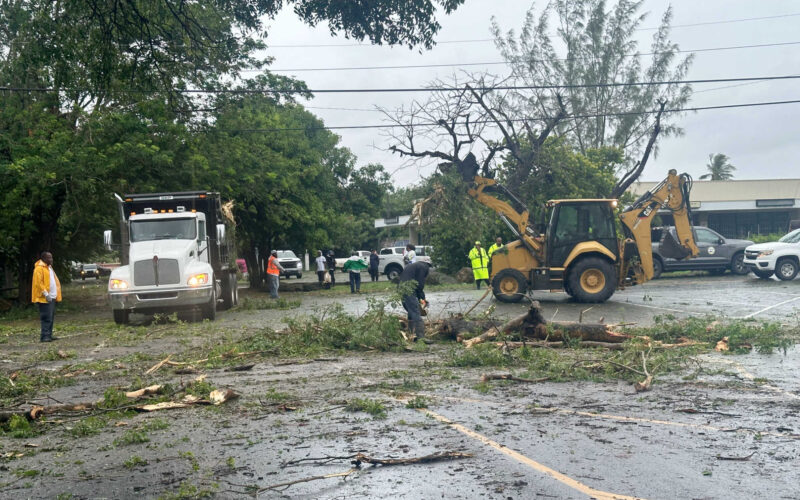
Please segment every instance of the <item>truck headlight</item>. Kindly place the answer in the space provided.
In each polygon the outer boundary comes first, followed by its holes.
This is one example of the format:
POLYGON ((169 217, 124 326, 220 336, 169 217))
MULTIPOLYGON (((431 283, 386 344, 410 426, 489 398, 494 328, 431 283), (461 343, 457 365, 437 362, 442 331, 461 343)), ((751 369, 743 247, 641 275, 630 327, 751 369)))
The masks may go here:
POLYGON ((117 279, 112 279, 109 283, 109 289, 114 290, 119 290, 126 289, 130 286, 129 285, 126 281, 117 279))
POLYGON ((763 250, 765 251, 760 252, 758 256, 758 258, 765 257, 773 254, 774 250, 763 250))
POLYGON ((207 284, 210 276, 206 273, 201 273, 190 276, 187 282, 188 286, 197 286, 207 284))

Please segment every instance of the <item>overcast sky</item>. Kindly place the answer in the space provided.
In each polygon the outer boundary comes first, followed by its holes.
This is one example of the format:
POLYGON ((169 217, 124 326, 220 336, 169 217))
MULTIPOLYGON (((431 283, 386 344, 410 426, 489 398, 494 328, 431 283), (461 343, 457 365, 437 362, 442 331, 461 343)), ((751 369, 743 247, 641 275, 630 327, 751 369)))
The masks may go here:
MULTIPOLYGON (((519 30, 531 3, 524 0, 468 0, 451 16, 438 16, 442 27, 436 38, 439 44, 429 51, 356 44, 342 37, 331 37, 327 26, 311 28, 302 23, 288 10, 269 23, 268 54, 274 57, 273 70, 311 68, 316 71, 279 71, 304 80, 311 89, 402 87, 420 87, 435 79, 448 79, 459 67, 324 71, 319 68, 367 66, 488 63, 503 61, 493 42, 447 43, 462 40, 491 39, 490 24, 493 16, 503 29, 519 30), (322 47, 279 47, 283 45, 316 45, 322 47)), ((800 1, 792 0, 680 0, 672 3, 674 14, 671 39, 683 50, 775 43, 799 42, 795 45, 697 53, 687 79, 726 78, 800 74, 800 1), (723 23, 718 22, 769 16, 784 16, 779 18, 723 23), (701 23, 717 23, 681 27, 680 25, 701 23)), ((798 178, 797 163, 800 150, 800 104, 708 111, 687 114, 677 123, 685 129, 685 136, 660 140, 660 155, 649 161, 641 180, 660 180, 671 167, 699 178, 711 153, 726 153, 736 167, 735 179, 798 178)), ((394 109, 422 97, 417 94, 318 94, 311 102, 302 102, 329 126, 380 124, 384 119, 374 106, 394 109)), ((796 80, 736 84, 696 84, 690 107, 800 99, 796 80)), ((385 151, 389 144, 377 129, 335 131, 357 156, 359 165, 374 162, 382 163, 400 186, 413 183, 431 172, 431 166, 409 166, 397 156, 385 151)), ((647 0, 642 11, 651 13, 642 27, 656 27, 669 2, 647 0)), ((487 70, 504 76, 508 71, 504 65, 466 66, 469 71, 487 70)), ((639 30, 640 52, 649 52, 652 30, 639 30)))

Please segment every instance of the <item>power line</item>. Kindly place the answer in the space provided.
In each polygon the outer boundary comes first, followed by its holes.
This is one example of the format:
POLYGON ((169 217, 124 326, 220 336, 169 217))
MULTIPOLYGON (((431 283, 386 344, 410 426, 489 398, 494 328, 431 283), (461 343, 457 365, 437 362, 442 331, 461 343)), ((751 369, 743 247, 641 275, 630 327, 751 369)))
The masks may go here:
MULTIPOLYGON (((253 132, 280 132, 326 130, 384 129, 389 128, 401 128, 410 126, 401 124, 371 124, 367 125, 335 126, 274 128, 264 129, 222 129, 221 132, 253 132)), ((758 107, 793 104, 800 104, 800 99, 793 100, 758 102, 696 107, 677 108, 665 109, 662 113, 676 113, 754 107, 758 107)), ((570 115, 565 116, 563 120, 576 119, 582 119, 604 117, 615 117, 656 114, 659 110, 640 111, 570 115)), ((503 122, 523 122, 533 120, 545 120, 551 117, 539 117, 535 118, 503 120, 503 122)), ((470 125, 496 123, 492 120, 478 120, 470 122, 470 125)), ((438 126, 436 122, 422 122, 412 126, 438 126)))
MULTIPOLYGON (((264 94, 298 94, 307 93, 318 94, 327 93, 332 94, 355 93, 403 93, 426 92, 445 92, 463 90, 459 87, 408 87, 406 88, 372 88, 350 89, 182 89, 175 88, 169 89, 110 89, 106 92, 113 94, 146 94, 166 92, 172 92, 180 94, 231 94, 235 95, 264 94)), ((593 88, 605 88, 694 84, 789 80, 800 79, 800 75, 781 75, 773 76, 680 80, 668 80, 629 82, 618 82, 591 84, 512 85, 506 85, 490 87, 476 86, 472 87, 475 91, 512 90, 547 90, 593 88)), ((30 93, 39 92, 43 93, 56 92, 91 92, 97 89, 73 88, 60 89, 51 87, 16 87, 0 86, 0 92, 26 92, 30 93)))
MULTIPOLYGON (((488 62, 454 63, 421 64, 409 65, 365 66, 341 67, 297 68, 284 68, 274 69, 270 68, 269 71, 274 72, 345 71, 372 70, 401 69, 450 67, 484 66, 497 65, 509 65, 508 61, 492 61, 488 62)), ((624 54, 620 57, 641 57, 661 54, 666 53, 696 53, 772 47, 796 45, 800 44, 800 40, 790 42, 781 42, 773 43, 718 47, 694 49, 683 49, 671 51, 662 51, 628 54, 624 54)), ((569 58, 558 58, 559 61, 580 60, 588 60, 592 57, 571 57, 569 58)), ((257 72, 262 70, 247 70, 244 72, 257 72)), ((533 60, 530 62, 546 62, 542 60, 533 60)))
MULTIPOLYGON (((669 29, 694 27, 721 24, 726 24, 794 17, 800 16, 800 13, 791 13, 778 15, 722 20, 685 24, 673 25, 669 29)), ((370 43, 329 43, 327 44, 282 44, 268 45, 268 48, 314 48, 337 47, 381 47, 370 43)), ((494 42, 495 38, 484 38, 480 39, 445 40, 436 42, 437 45, 469 43, 477 43, 494 42)), ((636 31, 652 31, 657 30, 661 27, 645 27, 641 28, 637 28, 636 31)))

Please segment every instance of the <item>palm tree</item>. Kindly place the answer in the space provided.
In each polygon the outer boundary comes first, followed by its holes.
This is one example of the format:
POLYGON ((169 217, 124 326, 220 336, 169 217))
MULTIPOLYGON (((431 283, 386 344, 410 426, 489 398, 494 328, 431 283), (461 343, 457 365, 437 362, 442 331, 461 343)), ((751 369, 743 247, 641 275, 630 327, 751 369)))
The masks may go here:
POLYGON ((709 155, 709 162, 706 166, 709 173, 704 174, 700 176, 700 179, 721 180, 729 180, 734 177, 733 172, 737 168, 728 162, 730 160, 728 156, 721 153, 709 155))

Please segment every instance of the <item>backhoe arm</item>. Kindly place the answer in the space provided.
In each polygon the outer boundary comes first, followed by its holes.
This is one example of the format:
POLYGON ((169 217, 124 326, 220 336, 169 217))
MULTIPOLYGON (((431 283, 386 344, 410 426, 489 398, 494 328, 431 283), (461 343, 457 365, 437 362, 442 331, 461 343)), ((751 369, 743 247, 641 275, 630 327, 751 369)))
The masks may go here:
MULTIPOLYGON (((674 223, 678 237, 678 242, 665 240, 662 251, 668 257, 679 259, 697 256, 699 252, 695 240, 690 218, 689 195, 691 187, 691 178, 686 174, 678 175, 676 170, 672 169, 668 173, 668 177, 653 189, 644 194, 620 214, 620 218, 632 235, 639 253, 642 276, 637 279, 639 283, 653 279, 653 263, 651 233, 651 223, 658 210, 664 208, 669 208, 673 215, 674 223)), ((665 238, 672 238, 670 233, 665 238)))
POLYGON ((529 226, 529 211, 521 201, 503 186, 498 184, 495 180, 476 175, 473 180, 473 184, 468 190, 468 194, 474 198, 480 203, 495 211, 501 219, 507 224, 509 228, 536 257, 542 260, 543 244, 535 238, 535 234, 529 226), (516 207, 487 193, 500 192, 513 201, 516 207))

